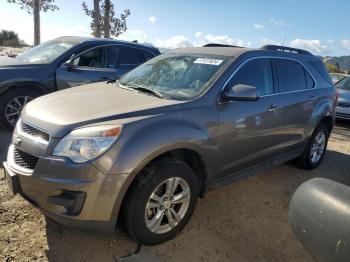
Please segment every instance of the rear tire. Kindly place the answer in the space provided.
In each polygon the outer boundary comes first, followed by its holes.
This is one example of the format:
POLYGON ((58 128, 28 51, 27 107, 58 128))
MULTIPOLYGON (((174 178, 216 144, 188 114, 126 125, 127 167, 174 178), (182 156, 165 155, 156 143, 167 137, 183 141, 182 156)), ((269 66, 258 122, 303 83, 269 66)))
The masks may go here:
POLYGON ((9 130, 13 129, 17 121, 20 116, 21 111, 28 102, 40 95, 38 93, 28 88, 13 88, 8 91, 1 96, 0 97, 0 125, 4 127, 5 129, 9 130))
POLYGON ((191 217, 194 210, 199 192, 198 183, 196 176, 192 169, 184 162, 170 159, 166 159, 156 163, 145 169, 135 181, 123 204, 122 211, 124 225, 130 237, 138 243, 146 245, 153 245, 161 243, 171 239, 185 227, 191 217))
POLYGON ((314 131, 309 140, 305 148, 303 153, 297 160, 297 164, 302 168, 310 170, 315 168, 319 166, 325 154, 327 147, 328 141, 330 134, 329 128, 324 124, 321 123, 314 131))

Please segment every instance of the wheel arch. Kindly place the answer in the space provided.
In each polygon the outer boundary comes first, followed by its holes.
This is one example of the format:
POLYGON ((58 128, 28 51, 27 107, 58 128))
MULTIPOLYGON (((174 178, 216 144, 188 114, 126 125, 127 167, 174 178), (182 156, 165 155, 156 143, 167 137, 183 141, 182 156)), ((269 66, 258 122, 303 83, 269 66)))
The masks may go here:
POLYGON ((327 126, 328 130, 329 130, 329 134, 330 134, 332 130, 334 125, 334 121, 336 120, 329 115, 327 115, 325 116, 319 120, 318 125, 318 126, 322 124, 325 124, 323 125, 327 126))
POLYGON ((114 214, 117 224, 120 220, 121 216, 120 210, 123 205, 135 182, 137 177, 141 175, 143 170, 148 167, 155 163, 164 159, 169 159, 169 158, 182 161, 189 165, 196 175, 200 186, 199 196, 204 198, 207 188, 207 180, 208 176, 207 165, 201 154, 193 149, 189 148, 182 147, 180 148, 175 148, 164 152, 160 152, 145 163, 138 167, 129 180, 125 182, 125 187, 123 191, 119 197, 119 201, 116 201, 114 208, 114 214))
POLYGON ((43 84, 37 81, 29 79, 18 79, 16 80, 6 81, 2 83, 1 82, 0 91, 0 95, 2 95, 6 93, 14 88, 29 88, 33 90, 39 94, 40 95, 46 94, 47 92, 47 90, 43 84))

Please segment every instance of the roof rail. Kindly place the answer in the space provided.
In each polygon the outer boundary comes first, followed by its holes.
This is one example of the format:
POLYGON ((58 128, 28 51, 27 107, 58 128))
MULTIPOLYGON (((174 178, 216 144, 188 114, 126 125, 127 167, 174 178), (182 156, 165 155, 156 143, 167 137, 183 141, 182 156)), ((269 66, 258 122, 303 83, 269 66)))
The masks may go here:
POLYGON ((297 54, 300 54, 313 56, 313 54, 312 53, 302 49, 293 48, 289 47, 274 45, 266 45, 261 48, 261 49, 274 51, 285 52, 297 54))
POLYGON ((226 44, 214 43, 210 43, 202 46, 205 47, 233 47, 238 48, 242 48, 244 47, 231 45, 226 44))

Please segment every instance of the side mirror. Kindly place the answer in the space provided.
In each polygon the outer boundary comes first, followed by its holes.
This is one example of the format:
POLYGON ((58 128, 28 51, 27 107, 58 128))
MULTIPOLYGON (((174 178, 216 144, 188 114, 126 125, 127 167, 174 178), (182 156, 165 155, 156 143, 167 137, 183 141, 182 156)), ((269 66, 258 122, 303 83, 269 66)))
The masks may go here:
POLYGON ((256 87, 242 84, 238 84, 229 89, 226 90, 223 94, 223 99, 226 101, 255 101, 259 99, 259 97, 258 92, 256 87))

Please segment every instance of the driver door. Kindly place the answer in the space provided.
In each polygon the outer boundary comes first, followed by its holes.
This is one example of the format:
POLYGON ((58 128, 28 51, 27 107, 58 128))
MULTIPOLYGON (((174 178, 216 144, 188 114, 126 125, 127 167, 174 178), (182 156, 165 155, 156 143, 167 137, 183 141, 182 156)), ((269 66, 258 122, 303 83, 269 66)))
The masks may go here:
POLYGON ((119 47, 114 45, 112 49, 111 46, 99 46, 88 50, 74 57, 69 61, 61 66, 56 70, 56 77, 57 89, 60 90, 71 87, 86 84, 103 81, 113 80, 119 77, 118 71, 115 67, 116 60, 118 55, 119 47))
POLYGON ((257 58, 246 63, 238 70, 225 87, 230 88, 240 84, 252 86, 257 88, 259 98, 255 101, 223 101, 218 104, 219 116, 219 128, 220 132, 219 139, 219 165, 221 169, 221 177, 230 176, 233 174, 251 168, 278 155, 279 150, 279 146, 282 142, 280 135, 280 128, 282 124, 282 111, 279 106, 281 102, 279 96, 275 91, 274 84, 274 78, 270 59, 264 58, 257 58))

